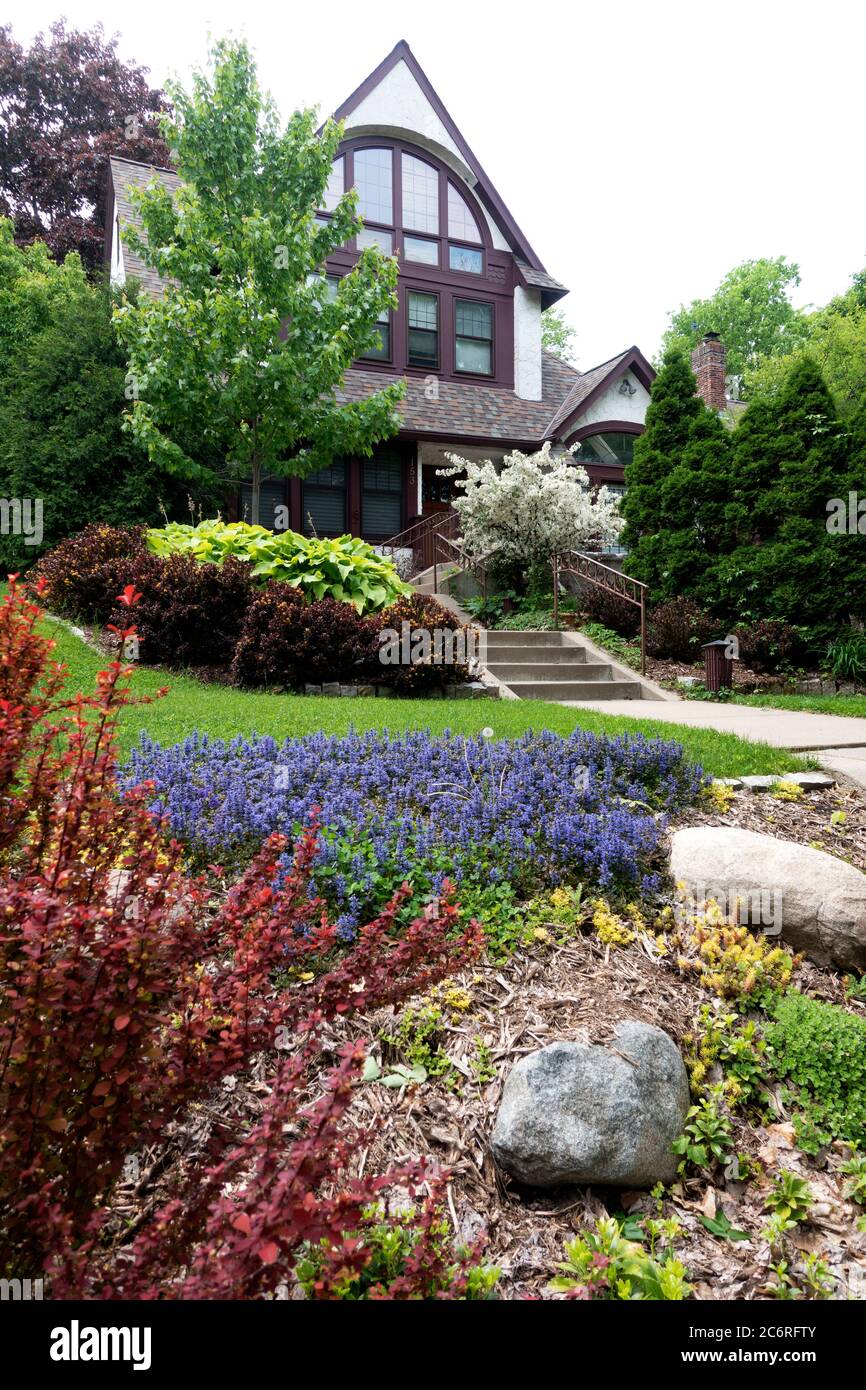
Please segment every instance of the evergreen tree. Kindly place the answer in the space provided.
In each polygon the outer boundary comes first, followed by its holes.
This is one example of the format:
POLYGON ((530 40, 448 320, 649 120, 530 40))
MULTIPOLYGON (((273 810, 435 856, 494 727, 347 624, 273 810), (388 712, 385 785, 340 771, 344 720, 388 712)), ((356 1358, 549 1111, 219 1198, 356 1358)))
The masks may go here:
POLYGON ((783 619, 807 628, 813 652, 857 611, 863 612, 861 538, 828 529, 828 509, 833 499, 842 497, 852 469, 851 433, 840 425, 830 393, 816 365, 806 357, 797 362, 775 395, 752 403, 735 433, 733 455, 735 546, 718 566, 716 587, 722 605, 742 619, 769 617, 783 619))
MULTIPOLYGON (((675 469, 681 466, 693 422, 706 410, 697 395, 694 375, 682 354, 670 351, 665 357, 661 369, 653 383, 644 432, 635 442, 633 460, 625 469, 626 492, 622 507, 626 525, 622 538, 629 551, 626 567, 631 575, 649 584, 654 598, 665 596, 667 591, 668 547, 670 543, 669 520, 666 510, 672 499, 666 487, 675 469)), ((683 479, 674 490, 679 497, 683 479)))
POLYGON ((691 421, 688 437, 679 458, 661 487, 662 525, 664 569, 659 581, 660 597, 688 596, 698 600, 706 607, 713 607, 712 573, 719 555, 730 548, 732 529, 730 498, 732 482, 731 434, 717 413, 703 406, 691 421))

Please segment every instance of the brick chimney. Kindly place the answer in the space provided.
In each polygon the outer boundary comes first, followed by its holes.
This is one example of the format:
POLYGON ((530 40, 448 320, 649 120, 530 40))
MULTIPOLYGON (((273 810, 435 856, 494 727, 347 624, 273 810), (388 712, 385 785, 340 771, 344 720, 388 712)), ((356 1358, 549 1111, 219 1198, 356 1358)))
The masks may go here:
POLYGON ((709 409, 719 412, 726 408, 726 350, 717 333, 707 332, 691 357, 692 367, 697 379, 697 391, 709 409))

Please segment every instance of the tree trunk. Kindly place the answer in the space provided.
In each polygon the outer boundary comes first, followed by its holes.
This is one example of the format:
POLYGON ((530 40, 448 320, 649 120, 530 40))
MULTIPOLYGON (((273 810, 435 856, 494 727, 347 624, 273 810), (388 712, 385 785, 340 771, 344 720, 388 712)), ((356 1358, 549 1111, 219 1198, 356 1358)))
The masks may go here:
POLYGON ((260 524, 261 466, 259 460, 253 459, 251 466, 251 491, 250 522, 254 525, 260 524))

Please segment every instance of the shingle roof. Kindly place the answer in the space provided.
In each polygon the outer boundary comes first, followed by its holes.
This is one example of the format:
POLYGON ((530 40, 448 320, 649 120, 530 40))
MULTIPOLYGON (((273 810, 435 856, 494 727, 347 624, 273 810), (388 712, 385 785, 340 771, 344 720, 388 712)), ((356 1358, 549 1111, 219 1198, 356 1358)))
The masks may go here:
MULTIPOLYGON (((507 442, 541 442, 550 437, 549 423, 570 383, 578 376, 574 369, 546 352, 542 354, 542 400, 525 400, 508 389, 465 382, 439 381, 437 399, 428 399, 424 379, 407 378, 407 391, 399 407, 405 430, 434 437, 455 435, 507 442)), ((337 399, 348 401, 363 399, 389 382, 401 379, 399 375, 352 368, 346 373, 344 387, 337 399)))
POLYGON ((539 288, 542 292, 542 307, 547 308, 568 293, 567 288, 546 272, 532 267, 519 257, 515 255, 515 263, 520 277, 525 285, 535 288, 539 288))
POLYGON ((550 425, 551 431, 555 431, 580 405, 595 388, 610 375, 612 375, 630 353, 626 351, 580 375, 569 391, 553 418, 550 425))
MULTIPOLYGON (((129 196, 130 187, 143 188, 155 178, 173 193, 181 186, 181 180, 173 171, 111 155, 110 164, 116 211, 119 217, 121 228, 131 225, 143 233, 141 219, 129 196)), ((157 272, 147 265, 123 242, 123 262, 126 275, 136 278, 147 291, 155 296, 162 294, 164 282, 157 272)))

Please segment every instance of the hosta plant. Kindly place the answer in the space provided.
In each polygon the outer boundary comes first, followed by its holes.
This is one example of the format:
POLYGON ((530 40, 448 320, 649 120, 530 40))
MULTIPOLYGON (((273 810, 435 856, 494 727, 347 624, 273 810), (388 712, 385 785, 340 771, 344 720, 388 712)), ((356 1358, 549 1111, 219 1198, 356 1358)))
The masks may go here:
POLYGON ((290 530, 275 532, 261 526, 240 522, 227 523, 210 519, 195 526, 176 523, 147 531, 147 544, 153 553, 164 556, 176 553, 189 554, 199 561, 220 564, 230 557, 249 564, 252 577, 260 582, 279 581, 298 589, 309 601, 329 597, 354 604, 359 613, 379 610, 412 590, 400 578, 394 564, 358 537, 347 535, 336 538, 307 537, 290 530))

